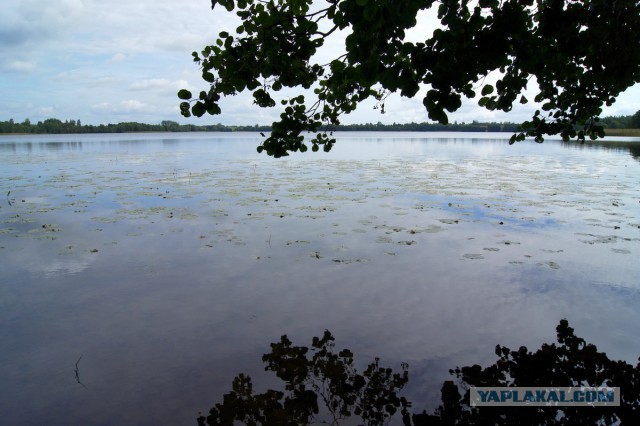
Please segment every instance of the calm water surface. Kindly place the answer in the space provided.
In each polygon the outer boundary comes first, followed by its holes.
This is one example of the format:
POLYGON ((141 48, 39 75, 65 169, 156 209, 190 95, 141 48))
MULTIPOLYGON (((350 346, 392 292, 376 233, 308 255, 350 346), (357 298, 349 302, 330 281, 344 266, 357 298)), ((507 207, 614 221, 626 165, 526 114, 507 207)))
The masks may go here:
POLYGON ((194 424, 199 411, 205 412, 229 390, 232 378, 241 371, 253 375, 258 391, 274 383, 262 371, 261 356, 283 333, 302 346, 327 329, 364 364, 377 357, 392 368, 409 362, 411 379, 406 393, 417 411, 434 406, 450 367, 495 361, 495 344, 534 349, 555 339, 555 327, 561 318, 567 318, 578 334, 612 357, 635 363, 640 353, 637 325, 640 321, 640 141, 578 146, 553 141, 507 146, 508 134, 405 133, 342 133, 332 153, 305 154, 277 160, 255 153, 260 136, 245 134, 164 134, 0 136, 0 412, 3 424, 194 424))

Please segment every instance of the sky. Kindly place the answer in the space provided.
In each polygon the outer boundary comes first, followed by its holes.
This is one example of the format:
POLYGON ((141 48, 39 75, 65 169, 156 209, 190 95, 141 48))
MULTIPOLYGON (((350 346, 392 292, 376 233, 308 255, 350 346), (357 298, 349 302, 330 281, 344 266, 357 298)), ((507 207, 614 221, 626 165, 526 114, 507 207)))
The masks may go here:
MULTIPOLYGON (((207 87, 190 54, 214 43, 219 31, 236 29, 238 18, 219 7, 212 11, 210 0, 3 0, 0 24, 0 122, 12 119, 19 123, 28 118, 34 123, 51 117, 66 120, 80 120, 84 124, 101 124, 131 121, 155 124, 165 120, 203 125, 220 123, 230 125, 269 124, 279 116, 279 108, 263 109, 254 105, 249 93, 222 100, 222 115, 185 119, 179 113, 177 91, 183 88, 198 92, 207 87)), ((400 123, 429 121, 420 96, 409 100, 393 94, 387 101, 384 115, 372 108, 373 103, 362 104, 357 111, 342 119, 342 123, 400 123)), ((477 106, 477 101, 467 100, 459 111, 450 115, 450 122, 493 121, 520 121, 528 119, 536 108, 533 103, 517 107, 509 114, 488 111, 477 106)), ((613 106, 606 108, 603 115, 630 115, 640 109, 640 83, 624 92, 613 106)), ((435 21, 431 15, 423 14, 420 24, 408 37, 418 39, 433 30, 435 21)), ((319 55, 336 56, 342 51, 344 33, 336 37, 319 55)))

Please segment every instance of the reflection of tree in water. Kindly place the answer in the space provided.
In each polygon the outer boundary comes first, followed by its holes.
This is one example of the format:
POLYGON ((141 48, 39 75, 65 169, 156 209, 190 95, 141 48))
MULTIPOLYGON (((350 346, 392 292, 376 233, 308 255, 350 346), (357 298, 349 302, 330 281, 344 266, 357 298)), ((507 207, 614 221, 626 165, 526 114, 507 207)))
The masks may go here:
POLYGON ((637 160, 640 161, 640 144, 630 144, 629 146, 629 150, 632 157, 637 160))
POLYGON ((218 403, 211 409, 208 417, 197 418, 200 425, 231 425, 238 421, 251 425, 306 425, 322 421, 316 417, 326 417, 323 423, 336 425, 350 416, 360 417, 366 424, 377 425, 385 424, 398 411, 403 418, 410 419, 409 404, 405 398, 399 396, 399 392, 408 381, 408 365, 402 364, 402 372, 396 374, 389 368, 380 367, 378 359, 371 363, 362 374, 358 373, 354 365, 353 353, 347 349, 334 353, 334 337, 326 330, 322 338, 314 337, 310 348, 302 346, 293 346, 287 336, 282 336, 280 342, 271 344, 271 352, 263 356, 267 371, 272 371, 285 383, 284 391, 269 390, 261 394, 253 394, 251 378, 241 374, 234 379, 231 392, 225 395, 222 403, 218 403))
POLYGON ((273 371, 284 384, 284 390, 269 390, 260 394, 254 394, 250 377, 241 374, 234 379, 231 391, 204 416, 198 418, 198 425, 232 425, 238 422, 249 425, 299 425, 320 424, 337 425, 357 417, 357 424, 374 425, 399 424, 419 426, 434 425, 456 425, 603 424, 640 424, 640 363, 635 367, 623 361, 611 360, 595 346, 576 336, 565 319, 556 327, 558 344, 544 344, 534 353, 522 347, 515 351, 500 346, 496 347, 497 362, 484 369, 477 365, 450 370, 457 382, 447 381, 443 384, 441 405, 432 415, 424 411, 419 414, 410 414, 411 403, 399 394, 408 380, 408 366, 404 363, 399 374, 388 368, 381 367, 377 358, 361 375, 354 366, 353 353, 347 349, 334 353, 334 337, 326 330, 322 338, 314 337, 311 347, 294 346, 285 335, 280 342, 271 344, 271 352, 263 356, 267 371, 273 371), (572 387, 603 385, 620 388, 620 407, 572 407, 556 406, 534 407, 471 407, 469 403, 469 390, 471 386, 572 387))
POLYGON ((640 161, 640 142, 607 141, 598 140, 594 141, 589 141, 583 144, 576 144, 573 142, 562 142, 563 146, 576 149, 597 149, 612 150, 620 152, 629 152, 634 159, 640 161))
POLYGON ((629 152, 634 159, 640 161, 640 143, 634 142, 605 141, 593 143, 596 147, 601 148, 614 150, 618 151, 629 152))

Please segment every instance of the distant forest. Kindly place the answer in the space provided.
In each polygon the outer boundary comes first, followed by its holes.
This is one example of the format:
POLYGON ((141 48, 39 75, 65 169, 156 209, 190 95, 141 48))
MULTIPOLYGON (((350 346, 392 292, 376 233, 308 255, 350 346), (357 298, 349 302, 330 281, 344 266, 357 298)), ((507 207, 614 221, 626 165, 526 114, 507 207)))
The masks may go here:
MULTIPOLYGON (((28 118, 19 124, 12 119, 5 121, 0 121, 0 133, 27 134, 62 134, 85 133, 116 133, 139 132, 230 132, 247 131, 258 132, 271 130, 271 126, 265 125, 241 126, 231 126, 219 124, 207 125, 180 124, 174 121, 163 121, 158 124, 149 124, 133 122, 123 122, 116 124, 85 125, 79 120, 62 120, 51 118, 34 124, 28 118)), ((474 121, 470 123, 456 123, 444 125, 436 123, 425 123, 387 124, 377 123, 342 125, 329 129, 337 131, 446 131, 491 132, 513 132, 517 130, 518 124, 514 123, 482 123, 474 121)), ((601 122, 607 129, 619 129, 640 128, 640 110, 636 114, 628 116, 614 116, 601 118, 601 122)))

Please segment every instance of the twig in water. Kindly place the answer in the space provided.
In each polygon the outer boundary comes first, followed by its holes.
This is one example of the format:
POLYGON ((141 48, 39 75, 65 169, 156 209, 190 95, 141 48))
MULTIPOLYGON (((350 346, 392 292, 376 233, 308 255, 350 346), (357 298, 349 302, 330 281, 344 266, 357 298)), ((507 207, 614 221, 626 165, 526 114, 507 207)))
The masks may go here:
POLYGON ((11 192, 10 189, 7 193, 7 201, 10 207, 11 206, 12 206, 10 198, 9 197, 11 192))
POLYGON ((267 242, 268 242, 270 249, 271 247, 271 232, 269 235, 269 238, 267 242))
POLYGON ((74 368, 75 376, 77 383, 84 387, 86 389, 88 388, 80 381, 79 376, 79 372, 78 365, 83 355, 81 355, 77 361, 75 365, 75 370, 74 368))

